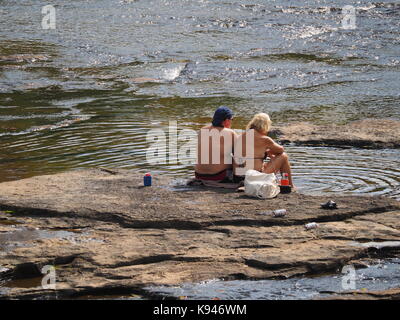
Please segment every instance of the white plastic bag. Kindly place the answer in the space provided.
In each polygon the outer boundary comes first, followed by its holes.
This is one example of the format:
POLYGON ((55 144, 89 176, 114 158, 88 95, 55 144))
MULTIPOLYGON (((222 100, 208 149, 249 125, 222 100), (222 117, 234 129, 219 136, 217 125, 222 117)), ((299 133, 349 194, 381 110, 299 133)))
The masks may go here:
POLYGON ((276 197, 279 193, 280 189, 276 181, 275 173, 268 174, 264 173, 254 170, 248 170, 245 175, 244 185, 245 187, 245 194, 249 196, 265 199, 272 198, 276 197))

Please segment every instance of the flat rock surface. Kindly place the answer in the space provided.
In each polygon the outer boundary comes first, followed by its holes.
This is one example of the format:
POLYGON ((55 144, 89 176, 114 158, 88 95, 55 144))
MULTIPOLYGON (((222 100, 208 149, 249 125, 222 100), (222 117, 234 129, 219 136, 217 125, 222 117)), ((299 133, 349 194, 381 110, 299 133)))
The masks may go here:
POLYGON ((0 298, 31 298, 55 295, 53 291, 40 287, 41 267, 51 264, 56 266, 58 297, 131 293, 148 295, 145 287, 153 285, 179 285, 186 282, 195 282, 218 278, 223 279, 265 279, 320 274, 337 270, 348 263, 373 254, 381 254, 398 248, 400 239, 400 202, 390 198, 353 196, 310 196, 294 193, 267 200, 249 198, 242 193, 201 187, 187 187, 170 178, 155 176, 152 187, 142 188, 143 175, 130 171, 93 169, 73 171, 55 175, 40 176, 22 180, 0 183, 0 276, 4 285, 0 290, 0 298), (338 204, 338 210, 323 210, 319 205, 333 198, 338 204), (274 217, 262 213, 281 208, 288 209, 286 217, 274 217), (304 223, 318 222, 318 229, 305 230, 304 223), (378 242, 383 246, 371 245, 378 242))
POLYGON ((380 291, 369 291, 358 290, 340 294, 332 296, 328 299, 343 300, 399 300, 400 298, 400 288, 394 288, 396 289, 391 289, 380 291))
POLYGON ((336 147, 349 146, 367 148, 400 148, 400 121, 385 119, 367 119, 365 120, 355 121, 345 125, 330 124, 322 125, 318 125, 305 122, 298 122, 275 128, 274 132, 282 143, 294 143, 304 145, 329 146, 338 146, 336 147))

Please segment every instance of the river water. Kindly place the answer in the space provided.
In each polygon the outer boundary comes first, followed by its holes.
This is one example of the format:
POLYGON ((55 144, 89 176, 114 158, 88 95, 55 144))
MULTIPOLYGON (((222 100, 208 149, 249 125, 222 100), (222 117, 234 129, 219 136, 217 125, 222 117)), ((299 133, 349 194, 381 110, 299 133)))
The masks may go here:
POLYGON ((288 300, 315 299, 331 297, 332 295, 354 291, 362 292, 387 290, 397 288, 400 282, 400 259, 395 258, 384 260, 378 260, 371 264, 365 269, 354 270, 350 278, 346 272, 313 277, 292 278, 284 280, 268 280, 246 281, 242 280, 224 281, 216 279, 197 283, 186 283, 180 286, 171 286, 149 287, 146 289, 152 293, 156 293, 162 296, 169 297, 183 297, 187 299, 199 299, 208 300, 212 299, 225 300, 288 300))
MULTIPOLYGON (((209 122, 215 108, 220 105, 229 105, 235 111, 234 128, 242 129, 255 112, 265 112, 270 114, 274 124, 303 120, 315 123, 347 123, 353 120, 371 118, 400 119, 400 92, 399 88, 400 54, 400 3, 393 1, 372 2, 368 1, 320 0, 306 1, 216 0, 139 0, 135 1, 105 0, 52 1, 56 14, 56 29, 42 29, 42 7, 48 3, 32 0, 0 0, 0 182, 77 168, 100 167, 128 168, 183 177, 193 174, 192 165, 180 163, 149 165, 146 160, 146 151, 149 146, 146 137, 149 130, 157 128, 167 129, 169 121, 176 121, 179 129, 197 129, 209 122), (342 7, 350 4, 356 8, 355 29, 342 28, 342 7)), ((288 146, 287 150, 292 160, 296 183, 301 191, 311 193, 337 192, 387 195, 400 198, 399 150, 379 151, 288 146)))

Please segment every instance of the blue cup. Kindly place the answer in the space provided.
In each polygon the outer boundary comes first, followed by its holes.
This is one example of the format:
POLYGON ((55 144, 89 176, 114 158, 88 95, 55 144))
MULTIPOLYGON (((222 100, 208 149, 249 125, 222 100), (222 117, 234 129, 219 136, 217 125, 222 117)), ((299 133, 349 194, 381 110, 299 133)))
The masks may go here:
POLYGON ((150 173, 146 173, 144 177, 144 186, 151 186, 152 184, 152 177, 150 173))

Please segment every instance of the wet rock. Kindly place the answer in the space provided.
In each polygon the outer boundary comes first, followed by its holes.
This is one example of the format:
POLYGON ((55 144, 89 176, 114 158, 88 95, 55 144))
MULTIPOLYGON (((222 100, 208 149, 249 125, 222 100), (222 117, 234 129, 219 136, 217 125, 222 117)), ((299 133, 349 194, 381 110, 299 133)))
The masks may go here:
MULTIPOLYGON (((73 237, 65 237, 55 232, 53 237, 25 239, 24 246, 8 246, 8 250, 1 253, 2 267, 15 271, 23 264, 40 266, 55 265, 57 278, 57 297, 76 297, 92 294, 100 295, 107 292, 145 294, 143 288, 153 285, 179 285, 185 282, 197 282, 212 279, 260 279, 283 278, 334 271, 349 263, 356 264, 360 258, 372 254, 386 253, 388 248, 383 246, 354 245, 358 243, 400 241, 400 203, 393 199, 381 197, 337 196, 332 199, 338 203, 338 210, 324 210, 319 206, 333 196, 308 196, 295 193, 280 195, 275 199, 265 200, 253 199, 229 190, 214 190, 202 187, 172 186, 172 179, 154 175, 152 187, 142 188, 143 175, 125 170, 78 170, 55 175, 37 177, 0 184, 0 210, 8 210, 12 218, 24 222, 24 228, 43 230, 67 230, 75 232, 73 237), (258 213, 283 208, 287 210, 287 216, 276 218, 258 213), (318 222, 319 228, 307 231, 303 225, 312 221, 318 222)), ((48 289, 12 287, 4 292, 2 298, 39 298, 49 294, 48 289)), ((15 230, 15 226, 2 224, 3 242, 12 241, 18 243, 18 239, 3 236, 15 230)), ((26 277, 33 272, 19 271, 20 277, 26 277)))
POLYGON ((29 262, 25 263, 17 264, 13 270, 12 277, 15 279, 33 278, 36 277, 41 276, 41 273, 38 266, 34 263, 29 262))
POLYGON ((15 63, 28 62, 47 61, 50 59, 48 55, 40 54, 14 54, 12 55, 0 55, 0 63, 15 63))
POLYGON ((125 81, 129 82, 136 83, 138 84, 143 83, 155 83, 160 82, 160 80, 155 78, 143 77, 139 77, 135 78, 130 78, 125 81))
POLYGON ((400 148, 400 121, 385 119, 365 119, 367 120, 355 121, 345 125, 337 125, 333 124, 319 125, 303 122, 294 123, 287 125, 275 128, 271 133, 279 138, 282 143, 294 143, 299 145, 322 146, 348 147, 373 148, 379 149, 382 148, 400 148))
POLYGON ((380 291, 366 291, 360 290, 348 292, 331 296, 324 299, 347 300, 399 300, 400 298, 400 288, 394 288, 396 289, 392 289, 380 291))

